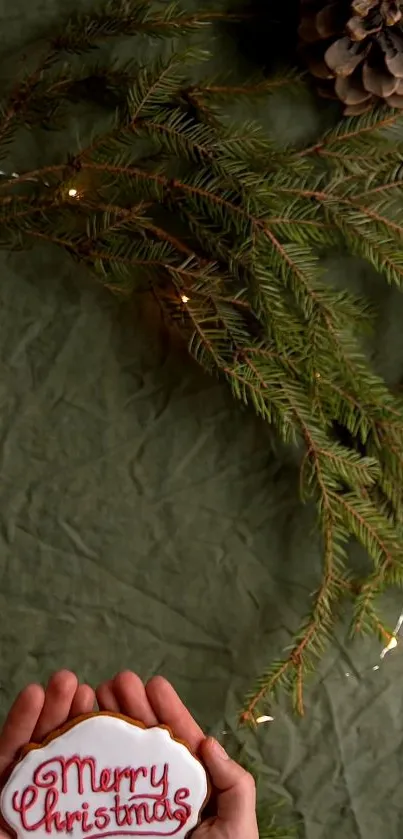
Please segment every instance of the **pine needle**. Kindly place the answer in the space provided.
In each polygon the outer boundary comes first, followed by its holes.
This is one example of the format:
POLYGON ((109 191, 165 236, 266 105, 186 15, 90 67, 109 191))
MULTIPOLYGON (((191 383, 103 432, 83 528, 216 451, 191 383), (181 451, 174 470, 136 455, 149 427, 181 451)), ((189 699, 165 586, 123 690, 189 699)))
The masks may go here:
POLYGON ((382 624, 376 616, 376 597, 388 584, 402 585, 403 449, 403 415, 401 401, 370 367, 361 345, 361 333, 368 331, 368 302, 330 285, 319 259, 325 248, 343 246, 371 263, 387 282, 403 286, 401 202, 403 195, 400 137, 402 116, 384 110, 340 123, 306 150, 276 150, 255 123, 229 124, 224 102, 234 96, 265 97, 280 86, 296 82, 290 75, 232 86, 225 80, 204 78, 195 86, 191 79, 195 62, 203 61, 205 52, 183 47, 182 34, 203 31, 227 13, 187 13, 176 3, 150 5, 144 0, 111 0, 95 13, 71 17, 62 34, 52 40, 44 60, 6 95, 0 113, 0 144, 8 155, 21 128, 52 124, 61 106, 75 108, 77 84, 106 97, 101 103, 114 112, 109 128, 59 162, 44 159, 40 167, 20 173, 2 172, 0 183, 0 246, 9 249, 52 243, 89 268, 107 289, 125 295, 147 287, 202 368, 226 382, 235 397, 272 425, 280 439, 301 451, 300 496, 315 503, 323 557, 320 580, 301 624, 284 656, 272 662, 245 703, 242 720, 252 723, 267 701, 281 688, 291 693, 297 713, 304 713, 306 676, 314 670, 330 640, 345 597, 354 599, 354 631, 369 629, 379 634, 382 624), (164 57, 139 68, 133 61, 120 66, 113 60, 94 64, 93 54, 100 43, 143 34, 170 42, 164 57), (372 566, 367 577, 352 586, 347 547, 352 538, 365 548, 372 566), (65 58, 66 52, 81 54, 80 74, 65 58), (221 99, 222 116, 214 105, 221 99))

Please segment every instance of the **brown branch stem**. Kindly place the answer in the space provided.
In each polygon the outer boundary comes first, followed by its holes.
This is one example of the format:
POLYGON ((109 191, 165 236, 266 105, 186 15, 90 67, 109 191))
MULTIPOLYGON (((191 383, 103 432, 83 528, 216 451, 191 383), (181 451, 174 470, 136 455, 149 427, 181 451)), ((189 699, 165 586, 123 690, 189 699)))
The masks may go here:
POLYGON ((379 130, 387 126, 395 123, 400 116, 400 112, 397 112, 379 120, 378 124, 374 124, 355 129, 356 130, 347 131, 343 134, 339 134, 335 136, 331 134, 327 137, 326 136, 318 142, 307 148, 300 151, 299 156, 303 156, 315 153, 320 153, 326 146, 337 143, 344 142, 358 136, 361 136, 371 131, 379 130))

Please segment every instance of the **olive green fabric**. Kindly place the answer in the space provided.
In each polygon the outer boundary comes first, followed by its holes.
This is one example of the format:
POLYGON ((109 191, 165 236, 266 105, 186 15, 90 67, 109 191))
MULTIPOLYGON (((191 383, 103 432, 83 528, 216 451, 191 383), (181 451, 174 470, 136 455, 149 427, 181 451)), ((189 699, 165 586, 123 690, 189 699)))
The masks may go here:
MULTIPOLYGON (((201 723, 231 748, 241 747, 260 772, 259 788, 263 797, 283 796, 301 835, 310 839, 399 838, 403 833, 403 689, 401 648, 381 662, 379 644, 372 640, 350 642, 343 628, 306 695, 306 717, 296 720, 286 699, 271 709, 274 722, 261 724, 256 734, 237 728, 237 713, 244 695, 265 666, 282 651, 307 609, 320 573, 320 552, 316 543, 313 511, 299 506, 297 458, 277 445, 265 425, 233 402, 224 385, 206 377, 168 333, 153 302, 140 294, 124 305, 102 291, 62 253, 50 247, 1 257, 0 303, 0 710, 3 716, 15 692, 30 680, 45 680, 56 667, 74 668, 81 679, 95 684, 122 668, 131 667, 146 678, 159 671, 171 679, 201 723)), ((402 296, 387 288, 365 267, 341 256, 329 262, 330 277, 371 295, 379 314, 373 361, 391 382, 398 382, 403 367, 402 296)), ((0 0, 1 47, 8 55, 78 4, 59 0, 0 0)), ((278 137, 313 133, 321 118, 312 105, 277 98, 269 106, 270 127, 278 137)), ((403 604, 397 594, 385 602, 385 616, 393 627, 403 604)), ((23 145, 11 166, 24 166, 23 145)), ((33 150, 40 162, 41 147, 33 150)))

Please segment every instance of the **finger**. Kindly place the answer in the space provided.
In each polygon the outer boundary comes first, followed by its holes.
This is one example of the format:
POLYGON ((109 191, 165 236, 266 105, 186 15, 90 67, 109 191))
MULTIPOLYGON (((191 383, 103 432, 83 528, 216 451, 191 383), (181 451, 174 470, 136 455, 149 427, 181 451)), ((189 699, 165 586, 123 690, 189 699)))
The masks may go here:
POLYGON ((113 685, 113 680, 109 680, 101 684, 96 690, 96 697, 100 711, 119 713, 120 709, 118 701, 114 694, 113 685))
POLYGON ((121 712, 135 720, 141 721, 147 726, 152 726, 157 725, 158 721, 147 696, 143 682, 135 673, 128 671, 124 671, 116 676, 113 682, 113 691, 119 705, 121 712))
POLYGON ((95 699, 95 692, 88 684, 80 684, 77 689, 71 705, 69 717, 73 719, 78 716, 91 713, 94 709, 95 699))
POLYGON ((247 835, 249 839, 258 839, 258 832, 256 816, 256 789, 253 777, 234 761, 230 759, 224 749, 214 738, 209 737, 201 743, 200 754, 209 772, 213 786, 218 793, 217 798, 217 813, 219 820, 224 823, 229 836, 236 827, 239 835, 247 835))
POLYGON ((33 735, 33 739, 37 742, 41 741, 50 733, 65 723, 69 716, 71 707, 78 685, 78 680, 74 673, 66 670, 61 670, 53 675, 50 680, 46 689, 44 706, 33 735))
POLYGON ((13 760, 14 761, 20 748, 30 741, 44 705, 45 693, 42 687, 36 684, 31 684, 21 692, 15 701, 8 715, 0 736, 0 775, 13 760))
POLYGON ((171 729, 174 736, 185 741, 193 751, 197 751, 200 744, 204 738, 203 732, 190 713, 170 683, 161 676, 155 676, 146 684, 146 691, 148 699, 159 722, 165 724, 171 729))

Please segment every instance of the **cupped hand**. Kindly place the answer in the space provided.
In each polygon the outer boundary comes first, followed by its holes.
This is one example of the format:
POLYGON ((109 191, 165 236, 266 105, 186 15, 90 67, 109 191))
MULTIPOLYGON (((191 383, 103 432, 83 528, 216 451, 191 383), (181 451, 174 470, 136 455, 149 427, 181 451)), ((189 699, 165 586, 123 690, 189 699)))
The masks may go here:
MULTIPOLYGON (((95 701, 95 693, 91 687, 85 684, 79 684, 76 676, 71 671, 61 670, 52 676, 45 690, 38 684, 29 684, 19 695, 12 706, 0 734, 0 781, 3 774, 16 759, 22 747, 31 742, 40 742, 50 733, 63 725, 69 720, 93 710, 95 701)), ((7 834, 0 830, 0 839, 9 839, 7 834)))
POLYGON ((216 797, 215 815, 203 821, 193 835, 193 839, 258 839, 258 830, 256 818, 256 797, 255 784, 252 776, 231 759, 217 741, 210 737, 205 738, 203 732, 168 681, 159 676, 153 677, 145 686, 137 675, 129 671, 118 674, 113 680, 101 684, 96 693, 100 710, 122 713, 149 726, 163 724, 169 726, 174 736, 186 742, 194 752, 200 756, 209 772, 216 797))

